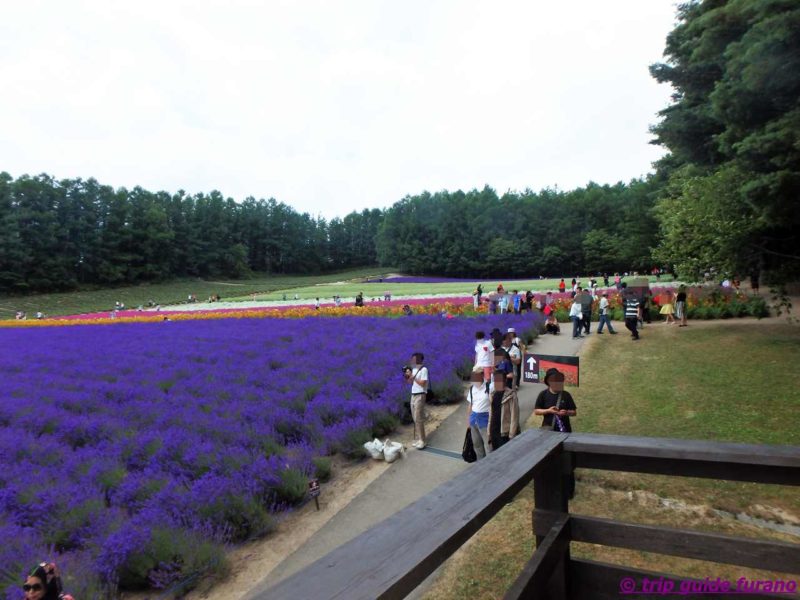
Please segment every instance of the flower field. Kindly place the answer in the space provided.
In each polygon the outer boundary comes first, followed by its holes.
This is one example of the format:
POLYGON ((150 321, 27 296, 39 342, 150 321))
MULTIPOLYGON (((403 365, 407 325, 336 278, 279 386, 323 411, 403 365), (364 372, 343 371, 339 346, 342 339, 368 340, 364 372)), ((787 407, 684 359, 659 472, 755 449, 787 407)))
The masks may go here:
POLYGON ((90 597, 119 589, 164 588, 225 572, 224 545, 268 534, 274 527, 276 514, 304 500, 309 476, 329 476, 331 454, 361 457, 362 443, 372 435, 385 435, 397 425, 401 406, 409 391, 400 374, 412 351, 424 351, 434 390, 445 399, 460 401, 463 387, 456 372, 470 366, 475 329, 515 326, 520 332, 535 327, 537 315, 443 318, 423 315, 406 318, 357 317, 277 319, 215 319, 151 323, 119 323, 115 326, 8 328, 0 330, 0 577, 0 597, 19 598, 22 572, 45 557, 54 557, 64 568, 68 587, 76 597, 90 597))

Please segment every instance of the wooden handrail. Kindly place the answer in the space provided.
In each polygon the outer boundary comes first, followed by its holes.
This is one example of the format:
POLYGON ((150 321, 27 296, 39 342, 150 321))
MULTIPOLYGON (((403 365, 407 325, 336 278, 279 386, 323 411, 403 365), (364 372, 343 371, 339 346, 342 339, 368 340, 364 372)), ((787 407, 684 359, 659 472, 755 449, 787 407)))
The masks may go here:
POLYGON ((414 503, 253 599, 292 600, 300 598, 355 600, 404 598, 534 478, 535 505, 551 514, 535 520, 538 549, 507 597, 524 597, 534 587, 546 584, 546 594, 554 598, 580 597, 581 591, 610 581, 608 573, 625 571, 611 568, 604 573, 603 564, 569 560, 569 540, 584 541, 749 566, 765 560, 772 568, 785 567, 797 560, 800 548, 795 545, 626 523, 569 515, 567 499, 570 469, 574 466, 639 472, 800 485, 800 448, 784 446, 760 446, 702 441, 581 434, 561 434, 533 428, 414 503), (588 580, 570 589, 570 573, 585 573, 588 580), (754 553, 752 560, 746 557, 748 547, 754 553))
POLYGON ((431 573, 532 480, 539 465, 560 447, 567 434, 536 430, 527 430, 500 451, 492 453, 470 468, 397 513, 255 598, 274 600, 322 599, 365 600, 403 598, 431 573))

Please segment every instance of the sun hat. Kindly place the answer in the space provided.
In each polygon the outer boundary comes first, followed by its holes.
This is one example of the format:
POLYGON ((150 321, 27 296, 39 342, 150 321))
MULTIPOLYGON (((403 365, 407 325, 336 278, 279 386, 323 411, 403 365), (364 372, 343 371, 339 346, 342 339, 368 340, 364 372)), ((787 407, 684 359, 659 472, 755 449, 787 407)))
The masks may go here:
POLYGON ((507 329, 507 333, 516 333, 516 329, 514 327, 510 327, 507 329))
POLYGON ((548 381, 552 377, 558 376, 563 379, 565 375, 558 370, 559 369, 553 368, 549 368, 546 373, 543 381, 545 385, 549 385, 548 381))

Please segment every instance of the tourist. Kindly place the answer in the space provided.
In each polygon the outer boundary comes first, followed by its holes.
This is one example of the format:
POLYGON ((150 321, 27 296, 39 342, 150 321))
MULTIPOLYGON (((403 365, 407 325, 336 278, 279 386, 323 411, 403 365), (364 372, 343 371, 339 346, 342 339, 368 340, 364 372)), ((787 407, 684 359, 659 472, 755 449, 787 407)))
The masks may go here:
POLYGON ((491 405, 490 390, 485 389, 482 374, 474 371, 471 376, 471 384, 467 393, 468 413, 468 424, 478 461, 486 456, 487 451, 491 451, 489 432, 490 409, 491 405))
POLYGON ((638 323, 641 317, 641 309, 640 302, 633 291, 628 290, 624 286, 624 305, 625 325, 628 330, 631 331, 631 336, 633 340, 639 340, 640 336, 637 329, 638 323))
POLYGON ((356 295, 355 300, 355 306, 358 307, 364 307, 363 292, 360 292, 356 295))
POLYGON ((578 299, 574 299, 570 308, 569 317, 573 324, 573 339, 579 339, 583 337, 581 334, 582 328, 582 320, 581 305, 578 299))
POLYGON ((608 293, 603 293, 599 305, 599 324, 597 334, 603 334, 603 328, 606 324, 610 334, 615 335, 616 331, 614 330, 608 313, 609 309, 608 293))
POLYGON ((35 317, 38 320, 40 320, 44 318, 44 314, 40 311, 37 311, 35 317))
POLYGON ((666 324, 674 324, 673 311, 674 313, 673 300, 673 295, 671 291, 667 290, 661 294, 661 305, 660 314, 665 316, 666 320, 666 324))
POLYGON ((315 304, 315 308, 316 310, 320 310, 320 298, 318 297, 316 297, 315 304))
POLYGON ((676 296, 675 311, 676 316, 679 322, 679 327, 683 327, 687 326, 687 295, 685 286, 681 285, 676 296))
POLYGON ((560 294, 561 293, 565 293, 566 286, 565 281, 562 277, 561 279, 558 286, 560 294))
POLYGON ((494 359, 495 363, 494 372, 494 391, 491 395, 492 400, 489 425, 489 436, 492 449, 496 450, 504 444, 502 433, 502 417, 504 396, 507 388, 513 386, 513 364, 510 356, 504 345, 505 337, 498 331, 498 335, 492 337, 495 341, 494 359))
POLYGON ((614 283, 617 290, 621 290, 622 288, 621 282, 621 278, 618 272, 616 272, 614 278, 614 283))
POLYGON ((533 305, 534 295, 532 291, 528 290, 525 295, 525 307, 527 311, 532 312, 534 307, 533 305))
POLYGON ((543 383, 548 387, 540 392, 535 402, 534 414, 543 417, 541 428, 568 433, 572 432, 569 416, 575 417, 577 412, 575 403, 570 393, 564 390, 565 375, 555 368, 551 368, 546 371, 543 383))
POLYGON ((650 308, 652 301, 652 291, 648 288, 643 291, 641 302, 641 316, 639 322, 643 328, 644 323, 651 324, 652 322, 650 308))
MULTIPOLYGON (((544 384, 548 387, 541 391, 535 402, 534 414, 543 417, 541 428, 564 433, 572 433, 570 418, 577 416, 577 408, 573 398, 569 392, 564 391, 565 375, 555 368, 549 368, 545 374, 544 384)), ((570 473, 568 480, 568 495, 571 500, 574 496, 575 484, 574 473, 570 473)))
POLYGON ((544 302, 545 306, 551 306, 555 301, 555 300, 551 291, 548 291, 545 296, 545 300, 544 302))
POLYGON ((514 314, 519 315, 521 312, 521 302, 522 300, 518 290, 513 290, 512 295, 512 307, 514 314))
POLYGON ((582 323, 586 335, 590 334, 591 317, 593 301, 593 297, 588 290, 583 290, 579 287, 578 289, 582 291, 579 296, 580 300, 582 317, 582 323))
POLYGON ((603 276, 604 287, 607 288, 609 287, 609 277, 608 273, 604 273, 603 276))
POLYGON ((504 289, 500 295, 499 304, 499 310, 500 314, 504 314, 504 313, 508 312, 509 302, 509 296, 504 289))
POLYGON ((554 335, 560 335, 560 325, 559 325, 554 312, 551 312, 547 317, 545 324, 545 332, 554 335))
POLYGON ((480 304, 483 293, 483 291, 482 284, 478 284, 477 289, 476 287, 477 297, 477 302, 479 306, 480 304))
POLYGON ((476 340, 475 345, 475 359, 473 371, 477 371, 482 373, 486 391, 488 392, 492 376, 494 364, 494 347, 491 341, 488 339, 483 331, 478 331, 475 336, 476 340))
POLYGON ((511 360, 513 376, 505 392, 502 403, 501 436, 505 442, 511 439, 520 433, 518 392, 523 353, 520 347, 521 341, 517 336, 514 328, 509 328, 503 340, 502 347, 508 354, 511 360))
POLYGON ((427 367, 423 366, 424 356, 422 352, 415 352, 411 357, 411 366, 405 372, 406 380, 411 383, 411 408, 412 418, 414 422, 414 441, 412 445, 418 449, 423 449, 426 445, 426 438, 424 425, 425 411, 425 405, 429 376, 427 367))
POLYGON ((413 312, 409 304, 405 304, 402 308, 402 311, 405 316, 413 316, 413 312))
POLYGON ((750 275, 750 280, 751 288, 754 294, 759 294, 759 272, 755 272, 750 275))
POLYGON ((473 307, 476 311, 479 307, 480 301, 480 295, 477 288, 474 290, 472 294, 473 298, 473 307))
POLYGON ((34 568, 26 578, 22 587, 25 600, 73 600, 72 596, 63 592, 62 581, 57 567, 55 563, 42 562, 34 568))

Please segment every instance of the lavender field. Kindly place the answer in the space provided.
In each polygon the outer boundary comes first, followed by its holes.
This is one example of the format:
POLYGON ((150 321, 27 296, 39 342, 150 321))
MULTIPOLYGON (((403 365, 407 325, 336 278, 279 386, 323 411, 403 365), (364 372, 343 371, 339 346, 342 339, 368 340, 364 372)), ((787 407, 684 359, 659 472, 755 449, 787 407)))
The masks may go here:
POLYGON ((475 329, 516 326, 519 332, 534 327, 533 316, 505 316, 445 319, 424 316, 396 319, 361 317, 301 319, 239 319, 0 330, 0 597, 19 598, 22 572, 46 557, 54 557, 62 565, 70 591, 83 598, 115 593, 119 589, 161 588, 194 582, 199 576, 225 573, 224 546, 267 534, 275 527, 275 515, 304 500, 309 476, 327 476, 332 453, 359 459, 365 439, 393 430, 408 390, 400 371, 413 351, 424 351, 435 391, 453 401, 460 399, 461 383, 455 372, 470 361, 475 329))

